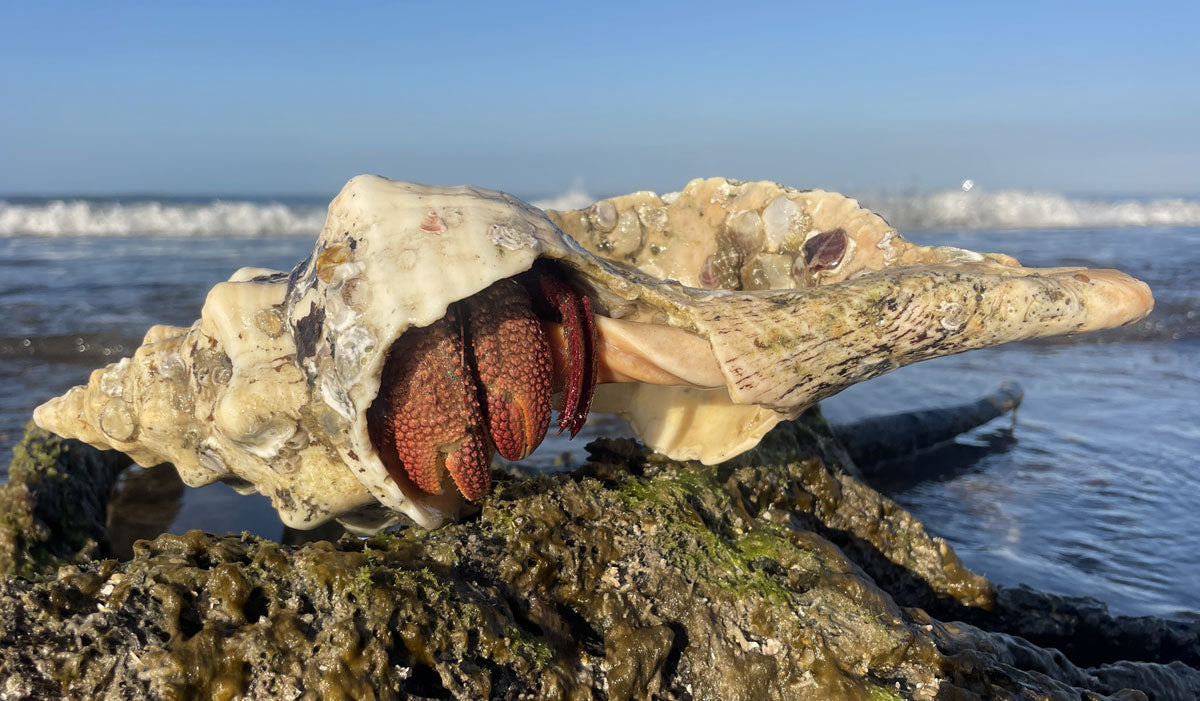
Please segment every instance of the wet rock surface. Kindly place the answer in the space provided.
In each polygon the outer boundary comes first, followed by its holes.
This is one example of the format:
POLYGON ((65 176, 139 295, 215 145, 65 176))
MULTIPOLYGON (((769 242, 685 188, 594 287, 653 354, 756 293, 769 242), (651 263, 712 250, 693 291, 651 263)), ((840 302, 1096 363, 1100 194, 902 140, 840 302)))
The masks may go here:
POLYGON ((1200 694, 1200 621, 1112 617, 1099 602, 996 587, 963 566, 951 549, 903 510, 864 483, 817 412, 778 429, 754 452, 716 467, 666 461, 630 441, 596 441, 583 469, 521 480, 496 473, 496 488, 472 519, 436 530, 402 529, 372 537, 285 545, 247 535, 221 537, 195 531, 137 542, 129 560, 110 559, 104 525, 108 492, 127 461, 32 429, 16 455, 11 481, 1 488, 0 573, 0 697, 219 698, 724 698, 1190 698, 1200 694))
POLYGON ((0 576, 29 576, 54 570, 60 563, 83 562, 112 555, 106 523, 108 497, 122 471, 132 463, 128 457, 116 451, 99 451, 78 441, 65 440, 36 428, 31 422, 27 427, 25 439, 14 449, 14 456, 9 468, 9 481, 0 488, 0 576))

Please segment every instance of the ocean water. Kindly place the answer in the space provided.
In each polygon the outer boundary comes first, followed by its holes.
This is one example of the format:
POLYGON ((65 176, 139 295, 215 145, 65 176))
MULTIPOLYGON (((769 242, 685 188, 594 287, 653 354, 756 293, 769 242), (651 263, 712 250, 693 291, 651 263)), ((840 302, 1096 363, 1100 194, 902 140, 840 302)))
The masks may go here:
MULTIPOLYGON (((1048 193, 955 191, 926 194, 886 193, 861 197, 915 242, 1010 253, 1027 265, 1117 267, 1148 282, 1156 294, 1156 311, 1137 325, 1082 337, 1022 343, 928 361, 851 388, 823 404, 833 422, 970 400, 1010 380, 1020 381, 1026 396, 1015 421, 1001 418, 920 459, 934 471, 921 480, 884 479, 877 485, 954 546, 967 565, 1000 583, 1020 583, 1059 593, 1097 596, 1121 614, 1161 614, 1200 610, 1200 369, 1200 200, 1192 198, 1086 199, 1048 193)), ((324 218, 324 202, 316 199, 271 200, 133 198, 0 198, 0 418, 0 454, 9 455, 35 405, 86 379, 91 370, 130 354, 151 324, 188 325, 197 317, 208 288, 245 264, 286 270, 307 255, 324 218)), ((197 527, 216 532, 247 530, 278 539, 283 529, 263 497, 240 497, 223 484, 185 491, 163 519, 173 533, 197 527)), ((551 438, 534 456, 535 467, 582 459, 587 436, 622 430, 617 422, 593 421, 574 442, 551 438)), ((575 190, 539 204, 559 208, 587 205, 593 198, 575 190)), ((154 476, 153 469, 129 479, 154 476)))

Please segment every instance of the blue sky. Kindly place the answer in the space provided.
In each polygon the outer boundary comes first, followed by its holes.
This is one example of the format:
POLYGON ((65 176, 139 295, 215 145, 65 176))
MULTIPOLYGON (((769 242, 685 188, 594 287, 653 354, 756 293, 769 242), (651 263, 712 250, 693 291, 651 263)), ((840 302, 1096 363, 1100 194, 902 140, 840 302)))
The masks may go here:
POLYGON ((0 12, 0 193, 332 194, 353 173, 372 172, 424 182, 481 184, 531 196, 559 192, 580 180, 593 193, 677 188, 692 177, 719 175, 849 191, 951 187, 970 177, 985 188, 1045 189, 1081 193, 1200 193, 1200 13, 1193 4, 1019 3, 866 4, 437 3, 407 4, 157 3, 5 3, 0 12))

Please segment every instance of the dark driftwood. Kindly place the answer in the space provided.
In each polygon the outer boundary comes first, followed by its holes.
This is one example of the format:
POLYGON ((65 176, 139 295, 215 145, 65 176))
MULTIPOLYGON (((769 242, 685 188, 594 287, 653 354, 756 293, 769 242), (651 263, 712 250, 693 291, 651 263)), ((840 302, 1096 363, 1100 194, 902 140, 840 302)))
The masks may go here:
POLYGON ((942 407, 867 418, 850 424, 835 426, 834 432, 846 447, 851 458, 865 476, 870 479, 878 478, 892 481, 900 479, 914 480, 930 474, 938 461, 925 459, 928 453, 953 441, 956 437, 1017 409, 1023 398, 1023 391, 1017 383, 1007 382, 990 394, 975 401, 948 407, 942 407))

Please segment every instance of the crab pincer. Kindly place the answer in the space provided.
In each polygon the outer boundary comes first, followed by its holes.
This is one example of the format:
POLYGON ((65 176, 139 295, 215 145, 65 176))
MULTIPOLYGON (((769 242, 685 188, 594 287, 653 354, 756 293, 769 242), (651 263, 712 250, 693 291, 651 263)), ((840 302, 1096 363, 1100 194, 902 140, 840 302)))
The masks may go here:
POLYGON ((546 432, 550 416, 550 400, 553 369, 551 354, 540 320, 532 313, 529 297, 521 285, 512 280, 501 280, 469 300, 467 344, 472 349, 479 386, 483 390, 485 411, 490 437, 500 455, 509 460, 519 460, 528 456, 541 442, 546 432))
POLYGON ((379 395, 368 411, 368 427, 383 461, 395 480, 406 477, 427 494, 441 494, 443 475, 449 473, 460 491, 469 499, 476 499, 487 493, 490 486, 490 450, 484 432, 484 421, 477 388, 462 339, 463 320, 458 305, 452 305, 445 317, 434 324, 404 336, 395 343, 385 371, 379 395))
POLYGON ((557 373, 564 397, 559 426, 576 435, 586 420, 597 376, 596 330, 589 301, 558 277, 552 268, 540 266, 524 284, 512 279, 500 280, 484 290, 449 307, 445 317, 427 327, 410 331, 394 344, 384 371, 380 391, 367 414, 371 438, 394 480, 408 480, 427 494, 441 494, 443 475, 449 473, 461 493, 470 500, 478 500, 490 490, 490 461, 495 452, 510 460, 524 459, 541 443, 548 427, 556 370, 550 340, 542 324, 562 322, 565 349, 564 368, 557 373), (545 320, 536 313, 527 286, 534 291, 545 320))
POLYGON ((562 402, 558 424, 560 433, 567 429, 573 439, 586 422, 595 388, 599 369, 598 337, 590 300, 550 271, 549 265, 535 266, 534 274, 543 298, 551 308, 550 314, 556 315, 562 324, 565 343, 565 367, 563 371, 562 402))

